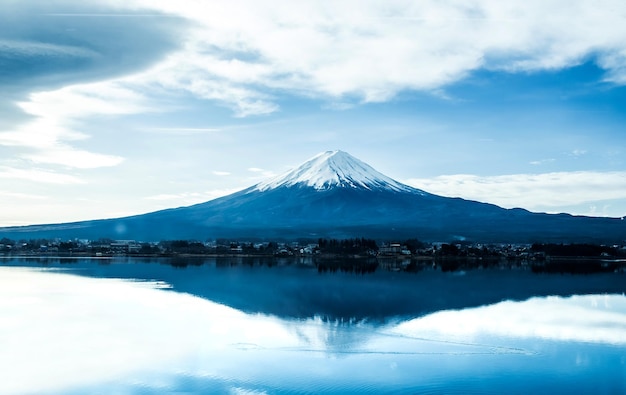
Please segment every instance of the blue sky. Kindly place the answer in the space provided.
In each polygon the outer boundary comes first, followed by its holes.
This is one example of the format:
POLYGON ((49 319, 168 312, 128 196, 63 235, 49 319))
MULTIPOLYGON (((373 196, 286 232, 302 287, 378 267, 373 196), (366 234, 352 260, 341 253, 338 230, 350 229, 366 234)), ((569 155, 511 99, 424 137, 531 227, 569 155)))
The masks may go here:
POLYGON ((239 190, 297 165, 321 151, 343 149, 393 178, 430 192, 538 211, 621 217, 626 215, 626 5, 621 1, 393 1, 356 0, 303 2, 234 0, 225 1, 107 0, 84 2, 64 0, 34 1, 4 0, 0 14, 0 225, 21 225, 123 216, 196 203, 239 190))

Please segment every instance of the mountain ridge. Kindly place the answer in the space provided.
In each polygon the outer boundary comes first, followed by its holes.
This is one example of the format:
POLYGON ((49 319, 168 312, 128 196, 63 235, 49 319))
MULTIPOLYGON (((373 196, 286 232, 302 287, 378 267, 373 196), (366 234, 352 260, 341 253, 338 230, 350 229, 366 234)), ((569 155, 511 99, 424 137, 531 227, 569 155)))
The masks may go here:
POLYGON ((533 213, 523 209, 505 209, 492 204, 435 195, 397 182, 343 151, 328 151, 317 155, 296 168, 278 176, 229 195, 191 206, 173 208, 129 217, 21 227, 0 228, 0 237, 19 238, 79 238, 96 239, 101 237, 150 241, 169 239, 193 239, 202 240, 219 238, 260 239, 286 239, 332 237, 336 238, 365 237, 387 240, 417 238, 426 241, 468 240, 478 242, 585 242, 622 243, 626 241, 626 222, 621 219, 574 216, 567 214, 553 214, 533 213))

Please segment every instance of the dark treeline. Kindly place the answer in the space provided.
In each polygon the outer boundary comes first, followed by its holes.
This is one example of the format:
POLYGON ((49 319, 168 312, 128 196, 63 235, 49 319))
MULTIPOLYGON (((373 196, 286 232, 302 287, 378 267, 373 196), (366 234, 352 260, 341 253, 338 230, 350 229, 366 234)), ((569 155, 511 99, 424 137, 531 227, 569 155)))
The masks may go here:
POLYGON ((120 255, 141 255, 148 256, 171 255, 261 255, 265 256, 276 255, 282 256, 307 255, 372 257, 378 255, 388 257, 431 257, 435 259, 450 259, 515 260, 544 260, 549 257, 582 258, 626 258, 626 248, 622 246, 611 246, 592 244, 550 244, 536 243, 532 245, 488 245, 467 243, 425 243, 417 239, 410 239, 393 243, 386 243, 366 238, 353 238, 345 239, 323 238, 286 243, 273 241, 255 242, 220 239, 204 242, 196 240, 165 240, 158 242, 138 242, 130 240, 115 240, 103 238, 96 240, 69 240, 65 241, 45 239, 14 240, 3 237, 0 241, 0 254, 11 255, 27 254, 120 255))
POLYGON ((531 246, 531 251, 544 253, 547 256, 579 257, 589 257, 612 256, 616 256, 623 255, 623 251, 619 248, 615 246, 611 246, 588 244, 542 244, 536 243, 531 246))
POLYGON ((208 256, 229 257, 233 259, 263 260, 264 264, 270 266, 276 263, 278 259, 290 259, 294 257, 309 257, 315 264, 319 272, 335 272, 370 273, 380 267, 390 270, 415 272, 427 269, 454 271, 493 267, 526 268, 543 273, 566 273, 583 274, 601 272, 626 272, 626 247, 589 244, 553 244, 513 245, 509 244, 491 245, 464 243, 424 243, 416 239, 406 240, 402 242, 382 243, 366 238, 301 240, 292 242, 244 242, 220 239, 205 242, 190 240, 166 240, 152 243, 110 239, 61 241, 44 239, 14 240, 3 238, 0 242, 0 256, 35 256, 41 258, 111 257, 116 256, 139 257, 161 257, 170 259, 173 266, 185 266, 203 261, 194 259, 208 256))
POLYGON ((159 247, 165 252, 176 252, 184 254, 203 254, 207 252, 207 247, 202 243, 197 241, 177 240, 173 240, 171 241, 163 241, 159 243, 159 247))
POLYGON ((362 238, 346 239, 328 239, 320 238, 317 243, 318 249, 321 253, 338 254, 360 254, 375 253, 379 248, 375 240, 362 238))
POLYGON ((194 255, 206 255, 211 254, 226 255, 239 253, 247 255, 271 255, 277 253, 278 249, 278 245, 274 242, 254 245, 253 243, 241 243, 225 241, 226 242, 215 244, 206 244, 198 241, 176 240, 170 240, 149 245, 150 252, 147 250, 145 244, 142 247, 141 253, 153 253, 171 254, 194 255))

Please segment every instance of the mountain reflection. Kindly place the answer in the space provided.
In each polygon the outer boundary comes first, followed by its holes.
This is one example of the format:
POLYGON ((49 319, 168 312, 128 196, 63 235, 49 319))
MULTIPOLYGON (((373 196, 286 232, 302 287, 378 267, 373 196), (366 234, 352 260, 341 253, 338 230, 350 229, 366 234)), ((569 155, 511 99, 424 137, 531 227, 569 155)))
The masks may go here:
MULTIPOLYGON (((411 319, 397 319, 386 324, 360 321, 331 321, 318 318, 298 319, 246 313, 187 293, 173 292, 162 282, 147 282, 85 277, 51 271, 0 266, 0 350, 0 368, 5 379, 0 382, 0 394, 93 392, 94 385, 102 392, 146 393, 146 387, 162 392, 179 385, 180 374, 215 385, 226 386, 217 392, 231 393, 244 384, 294 386, 320 385, 332 375, 336 391, 365 383, 371 391, 393 383, 413 382, 417 362, 422 376, 430 373, 432 360, 418 359, 428 355, 449 356, 476 356, 490 362, 507 355, 534 359, 535 350, 524 346, 524 338, 626 346, 626 297, 622 295, 588 295, 565 297, 535 297, 520 302, 506 301, 484 306, 459 310, 449 309, 411 319), (119 387, 137 385, 141 385, 141 391, 119 387), (34 371, 38 380, 31 379, 34 371)), ((448 360, 452 366, 465 359, 448 360)), ((423 292, 433 292, 432 286, 423 292)), ((320 293, 329 289, 316 289, 320 293)))
MULTIPOLYGON (((412 273, 390 271, 380 268, 371 271, 372 263, 367 261, 355 265, 353 261, 325 261, 322 270, 310 260, 277 259, 232 257, 226 258, 161 260, 149 259, 128 259, 95 261, 80 259, 62 261, 48 260, 45 267, 62 268, 76 274, 97 277, 156 280, 170 284, 173 290, 190 294, 231 307, 244 312, 271 315, 279 317, 304 319, 317 317, 329 322, 372 322, 383 324, 401 318, 412 318, 443 310, 462 309, 493 304, 508 300, 523 301, 536 296, 563 296, 611 293, 620 294, 626 292, 625 273, 600 273, 589 275, 567 275, 543 273, 534 273, 530 270, 497 268, 450 272, 445 272, 431 268, 412 273), (367 268, 368 272, 354 270, 355 266, 367 268)), ((40 261, 12 260, 11 264, 41 266, 40 261)))

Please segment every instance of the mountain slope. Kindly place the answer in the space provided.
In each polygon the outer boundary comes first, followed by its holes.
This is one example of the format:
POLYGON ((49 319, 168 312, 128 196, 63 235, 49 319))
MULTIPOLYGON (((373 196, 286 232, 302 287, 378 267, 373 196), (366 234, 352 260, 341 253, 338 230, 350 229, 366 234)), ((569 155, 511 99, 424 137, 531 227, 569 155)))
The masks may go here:
POLYGON ((66 238, 100 238, 150 240, 173 239, 246 238, 277 239, 331 237, 370 237, 384 239, 418 238, 423 240, 442 241, 465 239, 484 242, 532 242, 537 241, 576 242, 623 242, 626 238, 626 221, 609 218, 578 217, 565 214, 554 215, 533 213, 520 209, 507 210, 491 204, 438 196, 400 183, 378 172, 366 164, 342 151, 330 151, 318 155, 292 171, 233 194, 196 205, 117 219, 90 221, 65 224, 7 228, 0 229, 0 237, 21 238, 55 237, 66 238))

